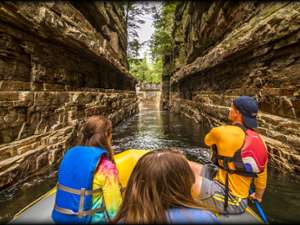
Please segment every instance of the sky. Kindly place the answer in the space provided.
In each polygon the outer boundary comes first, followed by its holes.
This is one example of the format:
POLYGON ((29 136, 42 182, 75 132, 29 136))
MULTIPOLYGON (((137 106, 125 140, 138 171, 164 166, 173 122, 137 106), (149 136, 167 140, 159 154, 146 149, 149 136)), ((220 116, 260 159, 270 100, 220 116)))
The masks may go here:
MULTIPOLYGON (((153 18, 152 20, 151 15, 145 15, 143 19, 145 20, 145 24, 141 25, 141 29, 138 30, 139 39, 140 43, 144 42, 145 41, 149 41, 154 31, 153 22, 153 18)), ((147 55, 151 54, 150 53, 149 50, 149 46, 147 45, 140 49, 140 57, 143 57, 146 51, 147 52, 149 53, 147 55)), ((147 57, 148 60, 150 56, 147 56, 147 57)))

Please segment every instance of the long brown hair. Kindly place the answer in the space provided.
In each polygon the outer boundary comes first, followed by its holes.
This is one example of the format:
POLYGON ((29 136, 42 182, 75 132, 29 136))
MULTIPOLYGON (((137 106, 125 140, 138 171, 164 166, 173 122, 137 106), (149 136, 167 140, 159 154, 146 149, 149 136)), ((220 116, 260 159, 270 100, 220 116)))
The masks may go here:
POLYGON ((192 197, 191 190, 195 180, 195 176, 184 155, 174 149, 160 149, 144 154, 137 163, 129 179, 122 204, 113 222, 116 223, 120 221, 127 223, 168 223, 166 212, 169 208, 175 207, 202 208, 192 197))
POLYGON ((92 116, 87 119, 87 120, 83 126, 82 131, 82 138, 81 145, 99 147, 101 147, 107 150, 109 159, 113 161, 113 154, 110 143, 109 142, 109 136, 111 135, 112 131, 112 124, 110 120, 103 116, 92 116))

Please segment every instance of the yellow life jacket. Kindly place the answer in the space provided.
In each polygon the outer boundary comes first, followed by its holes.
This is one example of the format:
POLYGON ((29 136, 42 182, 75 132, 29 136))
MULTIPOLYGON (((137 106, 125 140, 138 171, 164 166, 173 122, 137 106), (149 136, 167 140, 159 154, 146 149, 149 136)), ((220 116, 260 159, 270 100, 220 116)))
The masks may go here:
POLYGON ((214 151, 212 160, 219 168, 226 171, 225 186, 225 196, 224 211, 226 211, 228 204, 229 187, 228 180, 229 174, 235 174, 246 177, 257 177, 257 174, 262 173, 266 165, 268 159, 268 155, 266 147, 263 141, 260 137, 254 130, 248 129, 241 125, 236 125, 232 126, 223 126, 228 131, 224 134, 225 138, 219 137, 218 145, 214 144, 212 146, 213 151, 214 151))

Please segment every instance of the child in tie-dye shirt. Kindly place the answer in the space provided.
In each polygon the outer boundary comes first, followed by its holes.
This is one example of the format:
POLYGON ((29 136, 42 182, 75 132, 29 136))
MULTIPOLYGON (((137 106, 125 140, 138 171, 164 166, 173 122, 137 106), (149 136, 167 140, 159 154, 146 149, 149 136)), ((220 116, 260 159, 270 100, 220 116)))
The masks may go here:
POLYGON ((101 189, 101 192, 93 193, 92 200, 92 209, 95 209, 104 207, 106 210, 98 212, 92 215, 91 223, 107 223, 113 219, 119 209, 120 205, 122 201, 121 192, 121 187, 119 184, 118 170, 113 162, 113 150, 111 149, 112 143, 112 124, 110 120, 102 116, 93 116, 88 119, 83 129, 84 140, 83 145, 92 146, 99 146, 103 148, 108 152, 107 156, 102 156, 98 163, 97 167, 94 173, 93 181, 92 186, 93 190, 101 189))
POLYGON ((64 160, 59 172, 61 175, 58 182, 60 185, 56 197, 56 202, 52 214, 52 219, 57 223, 107 223, 111 221, 118 211, 122 201, 121 194, 121 187, 119 183, 118 171, 114 163, 112 145, 112 122, 106 117, 94 115, 88 118, 82 128, 82 139, 80 145, 70 151, 71 153, 64 160), (88 190, 85 192, 80 192, 80 197, 76 191, 83 189, 88 190), (92 185, 93 194, 91 199, 90 193, 92 185))
POLYGON ((116 214, 117 213, 122 202, 122 198, 120 188, 118 175, 118 171, 114 163, 106 157, 102 157, 99 163, 94 176, 93 183, 93 190, 101 188, 102 192, 93 195, 92 201, 93 205, 93 209, 102 207, 104 200, 106 210, 103 212, 97 212, 92 218, 92 223, 106 223, 113 219, 116 214))

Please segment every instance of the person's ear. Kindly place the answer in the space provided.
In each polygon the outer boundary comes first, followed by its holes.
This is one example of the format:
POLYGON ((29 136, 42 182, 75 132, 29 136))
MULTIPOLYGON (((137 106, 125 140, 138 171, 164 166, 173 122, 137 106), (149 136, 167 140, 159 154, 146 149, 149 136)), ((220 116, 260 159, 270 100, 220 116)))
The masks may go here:
POLYGON ((239 110, 236 109, 235 112, 239 117, 242 117, 242 115, 239 110))

